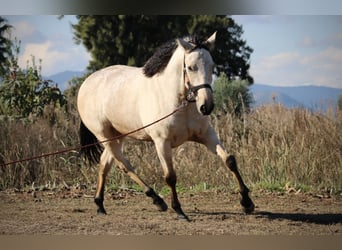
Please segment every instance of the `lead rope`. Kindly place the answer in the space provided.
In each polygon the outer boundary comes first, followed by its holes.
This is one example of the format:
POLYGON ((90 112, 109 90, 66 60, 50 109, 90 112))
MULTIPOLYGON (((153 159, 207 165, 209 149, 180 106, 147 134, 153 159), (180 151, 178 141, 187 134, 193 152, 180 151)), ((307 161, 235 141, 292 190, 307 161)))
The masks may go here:
POLYGON ((161 118, 144 126, 137 129, 124 134, 107 139, 102 141, 98 141, 94 143, 85 145, 83 146, 79 146, 65 149, 54 152, 47 153, 40 155, 26 158, 19 160, 11 161, 6 163, 2 163, 1 162, 0 167, 4 167, 6 166, 24 162, 30 161, 47 157, 55 155, 62 154, 73 151, 78 151, 84 148, 90 147, 99 144, 103 144, 103 143, 119 139, 127 136, 137 132, 153 125, 173 115, 177 112, 189 104, 188 103, 185 99, 175 110, 161 118))

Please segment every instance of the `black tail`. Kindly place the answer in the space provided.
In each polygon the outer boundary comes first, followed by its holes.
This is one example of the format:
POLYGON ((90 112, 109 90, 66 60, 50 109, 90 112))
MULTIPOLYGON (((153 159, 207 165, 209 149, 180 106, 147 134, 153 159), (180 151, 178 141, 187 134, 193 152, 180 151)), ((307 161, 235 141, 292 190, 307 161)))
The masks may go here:
POLYGON ((81 154, 85 159, 88 163, 93 164, 98 163, 103 150, 103 147, 99 144, 97 144, 97 139, 91 131, 86 127, 82 121, 81 120, 79 132, 80 142, 82 147, 80 151, 81 154))

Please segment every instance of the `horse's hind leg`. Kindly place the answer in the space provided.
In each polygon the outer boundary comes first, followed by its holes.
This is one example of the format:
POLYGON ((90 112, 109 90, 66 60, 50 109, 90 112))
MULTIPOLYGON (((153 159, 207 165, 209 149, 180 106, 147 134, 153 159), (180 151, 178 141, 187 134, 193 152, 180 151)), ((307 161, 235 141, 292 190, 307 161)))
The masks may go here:
POLYGON ((243 208, 245 213, 250 213, 254 211, 254 205, 252 201, 249 196, 249 190, 245 184, 238 170, 236 161, 234 156, 232 155, 228 155, 227 153, 221 144, 216 134, 212 128, 210 127, 207 132, 207 136, 201 141, 200 142, 207 146, 208 149, 219 156, 224 162, 228 168, 232 171, 236 178, 238 182, 240 193, 242 198, 241 199, 240 204, 241 204, 243 208))
POLYGON ((98 173, 98 179, 96 192, 94 201, 98 207, 98 211, 97 209, 98 214, 106 214, 106 210, 105 210, 103 205, 104 197, 104 189, 105 185, 106 177, 111 168, 113 162, 113 158, 109 151, 105 148, 105 149, 101 155, 98 173))
POLYGON ((142 188, 147 196, 152 198, 153 202, 153 204, 157 206, 160 211, 166 211, 168 207, 167 205, 161 197, 155 193, 155 191, 150 187, 135 173, 134 169, 130 163, 123 155, 121 149, 121 143, 117 143, 114 142, 110 143, 110 148, 111 152, 115 159, 115 161, 118 167, 124 172, 134 181, 142 188))

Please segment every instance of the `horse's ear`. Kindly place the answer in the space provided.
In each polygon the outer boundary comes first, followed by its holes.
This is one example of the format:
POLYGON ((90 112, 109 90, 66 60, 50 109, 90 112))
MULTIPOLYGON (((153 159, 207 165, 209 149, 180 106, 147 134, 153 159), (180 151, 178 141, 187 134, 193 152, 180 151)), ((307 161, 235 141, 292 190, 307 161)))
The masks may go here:
POLYGON ((184 50, 188 52, 195 48, 195 45, 191 43, 186 42, 186 41, 181 38, 177 39, 177 41, 178 45, 182 46, 184 49, 184 50))
POLYGON ((217 31, 215 31, 204 43, 211 51, 215 46, 216 35, 217 31))

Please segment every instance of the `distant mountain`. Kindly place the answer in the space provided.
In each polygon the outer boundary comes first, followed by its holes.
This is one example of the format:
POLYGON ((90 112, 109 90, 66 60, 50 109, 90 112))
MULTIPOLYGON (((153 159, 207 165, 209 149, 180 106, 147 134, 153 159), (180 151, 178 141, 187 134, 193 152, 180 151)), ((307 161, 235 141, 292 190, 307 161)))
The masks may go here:
POLYGON ((83 76, 85 72, 83 71, 66 71, 51 75, 43 78, 54 81, 58 85, 59 89, 63 91, 67 89, 69 86, 68 82, 73 78, 83 76))
POLYGON ((311 110, 316 110, 325 111, 329 106, 337 104, 339 94, 342 94, 342 89, 336 88, 327 87, 319 86, 310 86, 288 87, 281 87, 258 84, 253 84, 251 87, 251 91, 254 97, 255 102, 254 105, 257 106, 263 104, 276 103, 280 103, 287 107, 304 107, 311 110))

